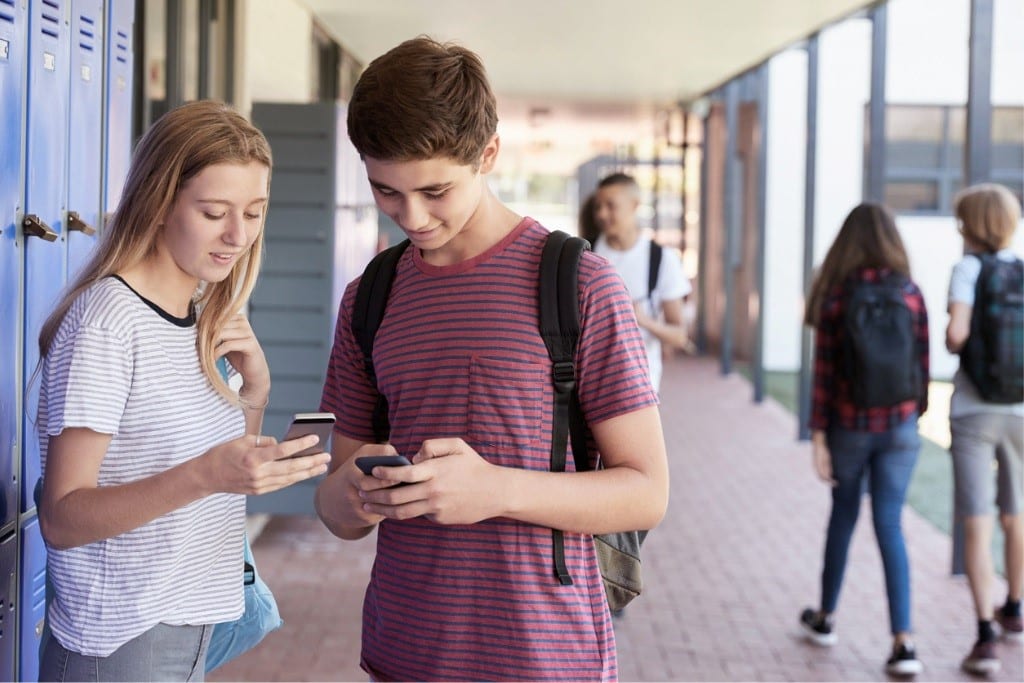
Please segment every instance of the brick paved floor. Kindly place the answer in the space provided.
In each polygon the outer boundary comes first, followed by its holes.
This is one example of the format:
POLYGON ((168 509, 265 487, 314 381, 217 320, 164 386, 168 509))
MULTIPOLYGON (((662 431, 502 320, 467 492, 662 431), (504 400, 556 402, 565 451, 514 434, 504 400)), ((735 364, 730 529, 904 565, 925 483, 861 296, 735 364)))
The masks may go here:
MULTIPOLYGON (((801 641, 796 620, 801 607, 816 604, 829 492, 812 474, 808 444, 797 442, 795 417, 775 403, 752 404, 750 386, 738 376, 721 377, 713 360, 686 358, 666 364, 662 410, 671 459, 672 497, 666 518, 644 545, 646 592, 615 622, 623 681, 885 681, 883 664, 890 646, 881 566, 866 504, 855 534, 838 614, 839 644, 822 650, 801 641)), ((366 681, 366 675, 358 667, 360 606, 372 559, 374 537, 348 544, 331 537, 315 519, 277 516, 267 524, 254 546, 259 569, 276 593, 286 624, 254 650, 211 675, 209 681, 366 681)), ((949 576, 950 539, 907 507, 903 516, 912 569, 913 605, 917 646, 926 670, 917 681, 972 680, 959 671, 959 662, 971 644, 975 625, 965 580, 949 576)), ((1024 681, 1024 647, 1001 643, 1002 672, 991 680, 1024 681)))

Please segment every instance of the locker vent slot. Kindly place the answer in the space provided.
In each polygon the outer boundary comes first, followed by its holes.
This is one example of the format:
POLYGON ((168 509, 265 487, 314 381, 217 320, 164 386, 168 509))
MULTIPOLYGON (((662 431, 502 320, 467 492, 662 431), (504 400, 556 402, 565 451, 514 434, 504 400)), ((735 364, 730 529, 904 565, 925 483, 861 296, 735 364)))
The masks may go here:
POLYGON ((54 0, 42 0, 42 4, 54 10, 54 13, 49 13, 44 10, 40 12, 41 20, 40 31, 44 34, 59 39, 60 21, 59 17, 60 13, 59 3, 54 0))
POLYGON ((128 46, 128 34, 122 30, 117 30, 116 32, 118 39, 115 44, 116 46, 116 55, 115 60, 123 64, 127 64, 128 46))
POLYGON ((9 10, 0 6, 0 20, 3 20, 13 24, 14 22, 14 15, 13 13, 15 5, 15 0, 0 0, 0 4, 13 9, 9 10))
POLYGON ((95 36, 93 27, 95 23, 92 19, 84 15, 80 15, 80 35, 79 46, 83 49, 91 52, 94 50, 95 36))

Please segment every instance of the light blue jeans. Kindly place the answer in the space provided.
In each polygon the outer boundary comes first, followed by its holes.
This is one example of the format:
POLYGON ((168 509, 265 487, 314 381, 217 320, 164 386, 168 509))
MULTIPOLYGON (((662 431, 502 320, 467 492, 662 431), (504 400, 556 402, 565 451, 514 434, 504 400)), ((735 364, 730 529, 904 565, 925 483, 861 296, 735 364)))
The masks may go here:
POLYGON ((103 657, 81 655, 65 648, 52 636, 45 642, 40 664, 40 681, 177 681, 198 682, 204 680, 206 652, 213 626, 175 626, 159 624, 123 645, 110 655, 103 657))
POLYGON ((901 514, 907 490, 918 456, 921 441, 917 429, 917 414, 893 429, 881 434, 832 428, 827 436, 836 486, 832 490, 833 503, 829 522, 822 576, 822 611, 830 613, 835 612, 846 566, 849 546, 859 513, 863 484, 866 478, 872 505, 873 524, 883 563, 889 608, 891 633, 911 631, 909 566, 901 524, 901 514))

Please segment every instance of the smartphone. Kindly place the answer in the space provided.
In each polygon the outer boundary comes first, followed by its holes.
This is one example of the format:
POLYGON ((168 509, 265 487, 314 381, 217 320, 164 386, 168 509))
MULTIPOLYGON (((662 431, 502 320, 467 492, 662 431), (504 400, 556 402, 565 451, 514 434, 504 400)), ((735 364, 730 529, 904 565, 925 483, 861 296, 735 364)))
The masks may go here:
POLYGON ((295 414, 283 441, 292 440, 310 434, 316 434, 319 438, 319 442, 314 446, 303 450, 289 457, 294 458, 327 451, 327 444, 335 422, 335 414, 326 412, 318 412, 314 413, 299 413, 295 414))
POLYGON ((377 456, 363 456, 356 458, 355 463, 358 468, 367 476, 371 476, 373 468, 379 466, 383 466, 387 467, 411 465, 412 464, 405 456, 399 455, 379 455, 377 456))

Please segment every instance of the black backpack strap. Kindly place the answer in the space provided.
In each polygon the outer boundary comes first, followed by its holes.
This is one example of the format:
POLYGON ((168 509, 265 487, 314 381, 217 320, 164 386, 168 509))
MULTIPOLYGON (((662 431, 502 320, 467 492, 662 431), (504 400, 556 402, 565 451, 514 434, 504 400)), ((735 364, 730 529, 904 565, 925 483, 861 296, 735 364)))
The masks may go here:
MULTIPOLYGON (((351 318, 351 328, 363 354, 364 367, 372 383, 376 386, 376 377, 372 356, 374 340, 378 329, 382 321, 399 260, 410 243, 409 239, 404 241, 377 254, 366 267, 359 282, 351 318)), ((378 398, 372 418, 373 431, 378 442, 383 443, 388 440, 390 430, 387 398, 378 390, 378 398)))
MULTIPOLYGON (((576 387, 575 354, 580 334, 578 283, 580 254, 590 246, 586 241, 559 231, 550 232, 542 251, 538 291, 540 331, 552 363, 552 381, 554 389, 550 468, 553 472, 565 472, 567 446, 571 435, 575 463, 578 471, 587 470, 586 426, 579 403, 576 387)), ((572 585, 572 580, 565 563, 563 532, 553 528, 552 532, 554 572, 561 585, 572 585)))
POLYGON ((648 283, 648 298, 652 297, 657 284, 663 252, 662 246, 652 240, 650 244, 648 283))

